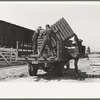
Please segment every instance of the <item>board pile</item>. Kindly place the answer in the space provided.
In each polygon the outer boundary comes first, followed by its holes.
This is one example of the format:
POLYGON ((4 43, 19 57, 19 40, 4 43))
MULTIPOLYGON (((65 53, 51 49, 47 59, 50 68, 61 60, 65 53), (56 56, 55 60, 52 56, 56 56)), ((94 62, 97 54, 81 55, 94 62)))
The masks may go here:
MULTIPOLYGON (((73 36, 74 33, 72 29, 69 25, 67 21, 63 18, 61 18, 61 19, 57 21, 57 22, 52 25, 51 26, 52 29, 55 33, 57 29, 59 31, 57 32, 60 37, 63 41, 73 36)), ((55 40, 53 39, 52 38, 53 44, 55 44, 55 40)))
MULTIPOLYGON (((70 26, 67 21, 63 18, 62 18, 56 22, 52 25, 51 26, 52 29, 55 33, 57 29, 58 30, 57 34, 60 38, 61 39, 64 41, 64 40, 68 39, 74 35, 72 34, 75 34, 70 26)), ((56 40, 53 36, 52 39, 52 44, 54 48, 57 44, 56 40)), ((38 42, 38 47, 40 48, 42 44, 43 39, 39 38, 37 42, 38 42)))

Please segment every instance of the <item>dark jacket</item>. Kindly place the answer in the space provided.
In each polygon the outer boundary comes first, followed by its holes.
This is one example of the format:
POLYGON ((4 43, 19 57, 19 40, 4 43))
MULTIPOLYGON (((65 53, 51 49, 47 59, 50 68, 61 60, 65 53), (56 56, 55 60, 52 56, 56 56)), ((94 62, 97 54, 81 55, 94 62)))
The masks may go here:
POLYGON ((50 40, 52 36, 53 37, 54 37, 54 33, 52 29, 50 28, 49 28, 45 29, 45 31, 41 34, 41 38, 42 36, 44 40, 47 39, 45 40, 50 40))
POLYGON ((32 41, 38 40, 37 39, 39 35, 39 31, 37 30, 36 30, 33 35, 32 37, 32 41))

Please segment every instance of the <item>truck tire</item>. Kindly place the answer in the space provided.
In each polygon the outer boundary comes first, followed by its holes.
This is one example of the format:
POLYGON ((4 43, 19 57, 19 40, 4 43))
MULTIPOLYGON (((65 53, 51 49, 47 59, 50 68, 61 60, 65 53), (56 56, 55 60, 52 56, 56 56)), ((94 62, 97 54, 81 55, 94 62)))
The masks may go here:
POLYGON ((29 75, 32 76, 36 76, 37 74, 38 69, 37 66, 30 64, 28 68, 29 75))

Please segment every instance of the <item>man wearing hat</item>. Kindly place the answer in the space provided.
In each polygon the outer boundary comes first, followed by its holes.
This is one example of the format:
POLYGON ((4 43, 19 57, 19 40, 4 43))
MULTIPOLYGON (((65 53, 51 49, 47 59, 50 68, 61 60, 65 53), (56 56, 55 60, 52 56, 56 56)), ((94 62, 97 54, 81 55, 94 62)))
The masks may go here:
POLYGON ((42 48, 41 46, 39 57, 41 57, 42 56, 45 49, 46 45, 48 46, 50 50, 52 55, 51 57, 52 59, 55 55, 55 51, 54 53, 53 47, 51 41, 51 37, 54 32, 52 30, 49 24, 48 25, 47 23, 46 28, 43 34, 42 33, 43 39, 42 48))
POLYGON ((32 37, 33 47, 33 54, 36 54, 37 52, 37 40, 41 30, 42 30, 42 27, 40 25, 35 31, 32 37))
POLYGON ((74 36, 74 41, 76 42, 72 44, 75 45, 75 43, 78 48, 79 54, 81 54, 82 50, 81 52, 82 48, 82 44, 83 40, 79 39, 77 35, 75 33, 74 36))

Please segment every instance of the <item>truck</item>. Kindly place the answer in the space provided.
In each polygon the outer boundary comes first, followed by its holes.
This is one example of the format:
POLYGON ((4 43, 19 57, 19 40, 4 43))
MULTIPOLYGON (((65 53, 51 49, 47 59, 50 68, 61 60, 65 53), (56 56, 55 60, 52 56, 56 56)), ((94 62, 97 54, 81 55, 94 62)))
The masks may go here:
MULTIPOLYGON (((52 43, 54 50, 56 54, 56 57, 54 58, 50 58, 50 51, 46 45, 46 47, 43 55, 42 58, 39 58, 37 55, 39 54, 33 55, 34 54, 26 56, 25 59, 27 61, 28 67, 28 71, 30 76, 34 76, 37 75, 38 69, 42 69, 46 72, 49 72, 54 70, 57 75, 59 76, 63 76, 64 74, 64 67, 66 63, 66 59, 68 50, 66 47, 67 43, 66 41, 74 35, 72 34, 75 34, 67 22, 64 18, 61 18, 61 19, 57 21, 57 22, 52 25, 51 26, 52 30, 55 32, 56 30, 60 30, 55 34, 57 38, 58 39, 54 39, 52 36, 52 43)), ((40 50, 42 43, 43 39, 40 37, 39 36, 37 41, 38 47, 38 51, 40 50)))

